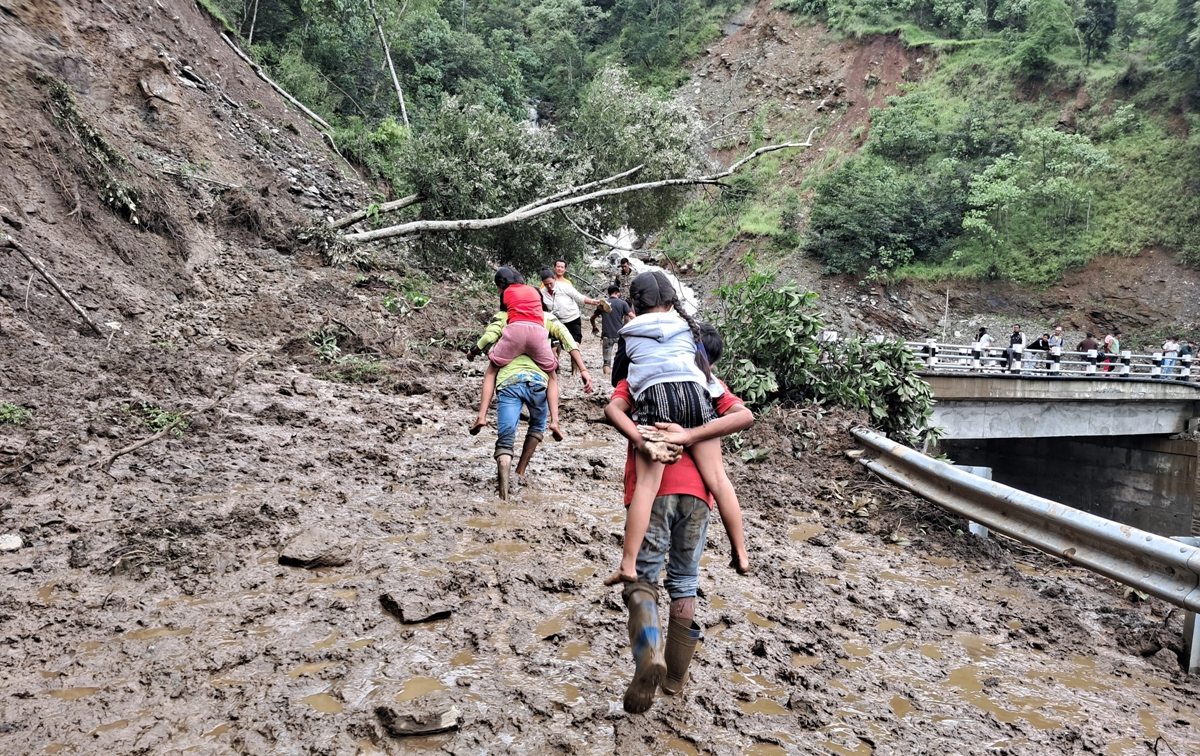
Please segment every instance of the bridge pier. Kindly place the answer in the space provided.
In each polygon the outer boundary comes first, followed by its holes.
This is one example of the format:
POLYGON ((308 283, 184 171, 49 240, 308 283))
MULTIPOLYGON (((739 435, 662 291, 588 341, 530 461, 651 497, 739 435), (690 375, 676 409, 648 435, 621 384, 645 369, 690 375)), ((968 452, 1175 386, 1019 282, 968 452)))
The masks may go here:
POLYGON ((1197 466, 1197 443, 1159 435, 971 439, 953 438, 940 441, 936 452, 947 454, 956 464, 991 467, 993 479, 1006 485, 1153 533, 1169 536, 1200 535, 1200 517, 1196 513, 1197 466))

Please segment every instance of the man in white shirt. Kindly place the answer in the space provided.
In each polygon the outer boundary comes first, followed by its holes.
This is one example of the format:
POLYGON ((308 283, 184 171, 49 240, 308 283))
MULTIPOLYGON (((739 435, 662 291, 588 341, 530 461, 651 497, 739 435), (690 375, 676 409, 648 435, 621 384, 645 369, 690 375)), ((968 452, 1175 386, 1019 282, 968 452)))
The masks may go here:
POLYGON ((581 294, 565 276, 566 262, 561 258, 555 262, 554 270, 542 269, 542 282, 543 299, 551 309, 551 311, 567 329, 579 344, 583 336, 580 305, 604 306, 603 300, 588 298, 581 294))
POLYGON ((1161 374, 1163 379, 1169 378, 1173 371, 1173 367, 1178 357, 1181 346, 1176 336, 1170 336, 1162 346, 1163 357, 1161 374))

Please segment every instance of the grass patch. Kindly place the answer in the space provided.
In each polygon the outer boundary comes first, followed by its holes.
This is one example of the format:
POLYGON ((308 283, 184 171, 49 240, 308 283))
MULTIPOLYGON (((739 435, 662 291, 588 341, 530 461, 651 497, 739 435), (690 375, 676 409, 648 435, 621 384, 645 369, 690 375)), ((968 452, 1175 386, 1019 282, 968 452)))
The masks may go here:
POLYGON ((7 402, 0 402, 0 424, 24 425, 32 419, 32 412, 15 404, 7 402))
POLYGON ((158 433, 171 426, 170 434, 177 437, 182 437, 187 424, 182 413, 168 411, 149 402, 141 402, 134 414, 139 424, 146 426, 153 432, 158 433))

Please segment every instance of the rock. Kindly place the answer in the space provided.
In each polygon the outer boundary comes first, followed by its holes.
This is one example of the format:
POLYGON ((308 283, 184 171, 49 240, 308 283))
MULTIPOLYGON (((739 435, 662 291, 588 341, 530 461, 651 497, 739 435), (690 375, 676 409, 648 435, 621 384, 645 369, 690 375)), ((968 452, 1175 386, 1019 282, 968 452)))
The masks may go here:
POLYGON ((7 533, 0 536, 0 551, 8 552, 9 551, 15 551, 21 548, 24 544, 22 537, 18 534, 14 533, 7 533))
POLYGON ((461 723, 461 713, 446 694, 439 691, 405 704, 389 704, 378 706, 375 712, 381 723, 391 736, 400 737, 426 735, 457 730, 461 723))
POLYGON ((449 618, 454 610, 449 602, 426 598, 414 593, 405 593, 399 590, 385 590, 380 596, 380 602, 384 609, 394 615, 406 624, 412 624, 435 621, 449 618))
POLYGON ((351 559, 346 543, 324 527, 317 526, 302 532, 290 540, 279 555, 279 564, 308 568, 336 567, 347 564, 351 559))

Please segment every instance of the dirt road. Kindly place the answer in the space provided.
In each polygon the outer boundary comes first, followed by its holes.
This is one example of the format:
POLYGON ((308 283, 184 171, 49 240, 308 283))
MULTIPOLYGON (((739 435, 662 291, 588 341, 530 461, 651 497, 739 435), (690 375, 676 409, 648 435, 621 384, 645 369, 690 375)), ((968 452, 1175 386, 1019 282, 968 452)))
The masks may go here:
MULTIPOLYGON (((646 717, 623 714, 619 700, 631 669, 618 594, 600 583, 618 556, 622 446, 601 419, 603 398, 585 399, 573 384, 564 403, 568 441, 544 446, 531 467, 530 483, 507 505, 490 495, 492 430, 472 439, 465 431, 481 365, 439 352, 452 369, 423 377, 411 396, 315 379, 281 359, 268 359, 249 373, 221 410, 196 418, 183 437, 151 445, 116 461, 111 476, 79 465, 102 448, 127 443, 93 435, 60 464, 42 463, 1 488, 4 530, 20 532, 27 546, 0 558, 4 644, 0 750, 6 753, 597 753, 1013 753, 1145 754, 1159 735, 1179 754, 1199 751, 1197 685, 1172 667, 1181 618, 1159 604, 1131 605, 1110 582, 953 534, 951 522, 870 480, 841 455, 853 417, 776 413, 745 435, 742 449, 774 449, 762 464, 727 455, 746 508, 755 576, 737 577, 728 567, 724 533, 713 523, 697 617, 707 629, 685 697, 660 700, 646 717), (461 714, 457 732, 421 738, 393 738, 382 729, 376 708, 418 705, 432 696, 461 714), (340 566, 314 569, 280 565, 280 552, 291 536, 317 525, 340 566), (383 592, 410 606, 450 609, 450 618, 406 624, 380 604, 383 592)), ((70 427, 47 408, 41 430, 3 426, 4 445, 66 443, 70 427)), ((141 437, 101 412, 92 429, 141 437)), ((587 342, 588 363, 598 364, 598 343, 587 342)))

